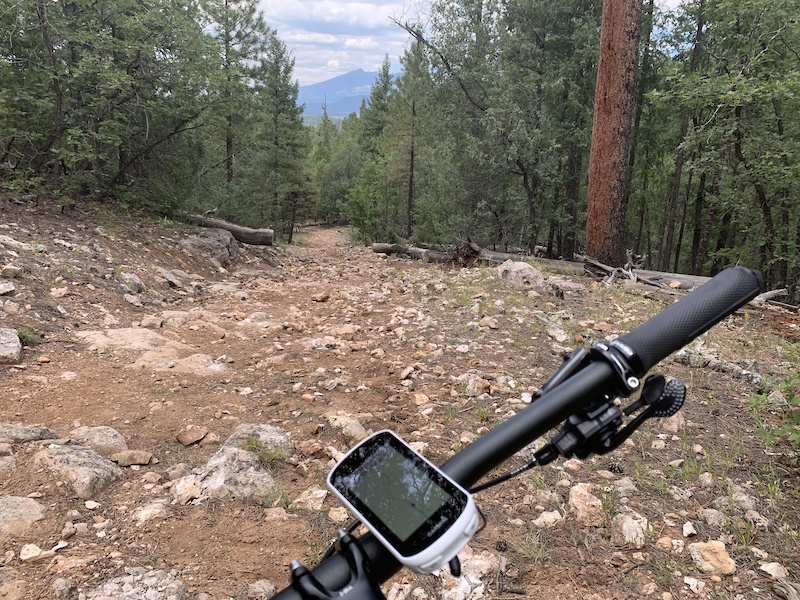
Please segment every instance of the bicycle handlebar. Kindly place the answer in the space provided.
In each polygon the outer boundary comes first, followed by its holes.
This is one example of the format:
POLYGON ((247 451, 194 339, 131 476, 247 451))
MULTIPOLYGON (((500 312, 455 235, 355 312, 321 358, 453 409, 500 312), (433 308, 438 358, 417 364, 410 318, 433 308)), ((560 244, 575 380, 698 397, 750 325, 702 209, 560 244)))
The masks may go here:
POLYGON ((683 298, 618 340, 626 344, 638 358, 641 368, 640 377, 657 363, 684 346, 753 298, 763 289, 763 281, 759 272, 741 267, 734 267, 722 271, 717 275, 683 298))
MULTIPOLYGON (((608 363, 599 360, 590 363, 576 374, 535 400, 532 404, 462 450, 441 466, 442 470, 462 485, 467 488, 517 452, 552 429, 580 408, 588 400, 614 390, 616 373, 608 363)), ((682 347, 752 299, 764 288, 760 273, 741 267, 734 267, 723 271, 691 293, 619 339, 632 352, 631 363, 640 378, 654 365, 682 347)), ((371 577, 378 582, 384 582, 400 569, 400 565, 371 533, 358 539, 371 564, 371 577)), ((338 589, 346 583, 350 571, 346 558, 335 553, 313 569, 314 576, 329 589, 338 589)), ((301 600, 300 594, 291 585, 274 596, 274 600, 301 600)))

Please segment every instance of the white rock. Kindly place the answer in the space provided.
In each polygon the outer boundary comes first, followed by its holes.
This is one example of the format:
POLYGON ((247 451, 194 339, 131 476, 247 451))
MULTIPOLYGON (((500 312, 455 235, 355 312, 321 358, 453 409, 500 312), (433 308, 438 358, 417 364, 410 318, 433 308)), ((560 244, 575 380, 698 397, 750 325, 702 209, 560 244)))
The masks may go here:
POLYGON ((544 294, 551 293, 551 288, 546 282, 543 273, 528 263, 509 259, 497 267, 497 271, 498 277, 506 281, 514 287, 527 290, 532 290, 544 294))
POLYGON ((704 521, 709 525, 721 528, 727 523, 727 516, 719 510, 709 508, 707 509, 703 509, 698 512, 698 517, 704 521))
POLYGON ((499 325, 498 320, 494 318, 489 316, 484 316, 479 322, 479 326, 484 327, 491 329, 498 329, 499 325))
POLYGON ((614 517, 611 526, 612 534, 611 532, 612 541, 617 543, 632 546, 639 549, 644 547, 646 540, 646 532, 648 528, 648 522, 646 518, 640 515, 634 513, 632 514, 619 514, 614 517))
POLYGON ((128 450, 127 444, 121 433, 115 429, 107 426, 87 427, 89 426, 81 426, 74 429, 70 432, 70 438, 77 443, 94 449, 103 454, 110 454, 123 451, 128 450))
POLYGON ((622 498, 627 498, 638 493, 638 489, 631 479, 628 477, 623 477, 617 481, 613 484, 617 491, 618 495, 622 498))
POLYGON ((328 512, 328 516, 333 522, 338 523, 343 523, 351 519, 348 511, 343 507, 334 507, 328 512))
POLYGON ((140 525, 153 520, 161 518, 166 518, 169 514, 169 510, 165 505, 163 500, 158 500, 137 508, 132 515, 133 519, 140 525))
POLYGON ((9 328, 0 328, 0 364, 17 364, 21 361, 22 347, 17 331, 9 328))
POLYGON ((172 491, 176 504, 184 505, 195 499, 199 498, 202 492, 201 482, 198 476, 191 474, 176 480, 172 486, 172 491))
POLYGON ((328 493, 326 490, 317 488, 310 488, 302 493, 293 503, 297 508, 318 511, 322 509, 324 502, 327 497, 328 493))
POLYGON ((592 494, 592 486, 588 483, 580 483, 571 487, 569 494, 569 505, 570 509, 576 516, 577 522, 581 525, 598 527, 603 525, 604 521, 602 510, 602 501, 592 494))
POLYGON ((760 566, 758 569, 770 575, 774 579, 786 579, 789 575, 788 570, 784 566, 779 563, 775 562, 770 562, 760 566))
POLYGON ((0 496, 0 540, 12 536, 19 536, 32 526, 35 522, 44 518, 46 513, 46 508, 34 500, 29 498, 13 496, 0 496))
POLYGON ((37 559, 42 555, 43 551, 41 548, 34 544, 26 544, 21 547, 19 559, 24 562, 37 559))
POLYGON ((698 595, 702 594, 704 588, 706 584, 704 582, 692 577, 686 576, 684 578, 684 582, 694 594, 698 595))
POLYGON ((713 540, 705 543, 701 542, 690 544, 688 548, 691 556, 696 565, 702 572, 714 575, 728 575, 733 574, 736 570, 736 566, 734 561, 728 553, 723 542, 717 540, 713 540))
POLYGON ((542 528, 549 528, 553 527, 560 522, 563 521, 563 517, 559 511, 555 510, 550 512, 546 511, 542 513, 539 517, 533 520, 533 524, 537 527, 542 528))
POLYGON ((266 600, 272 597, 276 591, 276 587, 270 580, 259 580, 249 586, 247 595, 248 599, 257 600, 266 600))
POLYGON ((698 480, 699 485, 705 488, 712 488, 714 485, 714 480, 712 474, 708 472, 704 472, 699 475, 698 480))

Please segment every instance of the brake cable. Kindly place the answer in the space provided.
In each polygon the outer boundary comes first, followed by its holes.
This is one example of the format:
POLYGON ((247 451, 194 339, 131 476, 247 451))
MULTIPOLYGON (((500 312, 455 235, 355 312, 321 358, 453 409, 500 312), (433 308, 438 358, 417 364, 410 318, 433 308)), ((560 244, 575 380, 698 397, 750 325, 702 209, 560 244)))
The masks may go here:
MULTIPOLYGON (((685 402, 686 389, 683 383, 675 379, 667 380, 661 375, 652 375, 645 380, 640 397, 622 410, 614 404, 615 395, 604 395, 586 404, 567 419, 562 429, 525 464, 505 474, 473 487, 469 491, 474 494, 515 477, 536 466, 544 466, 560 456, 567 458, 574 456, 582 459, 594 453, 605 454, 621 445, 646 419, 654 417, 668 417, 677 413, 685 402), (624 418, 629 417, 634 417, 620 430, 624 418)), ((572 376, 586 366, 592 355, 604 359, 611 364, 623 385, 617 385, 620 393, 626 395, 639 385, 638 378, 631 376, 627 361, 613 345, 599 344, 589 352, 584 349, 577 349, 565 356, 565 361, 562 365, 534 396, 534 400, 572 376)))

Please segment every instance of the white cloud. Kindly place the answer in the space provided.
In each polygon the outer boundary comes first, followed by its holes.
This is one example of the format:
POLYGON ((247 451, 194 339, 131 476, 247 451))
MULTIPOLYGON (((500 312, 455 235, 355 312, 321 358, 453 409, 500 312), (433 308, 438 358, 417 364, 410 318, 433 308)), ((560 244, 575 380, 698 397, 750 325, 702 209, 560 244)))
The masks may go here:
POLYGON ((377 71, 388 54, 394 68, 399 67, 399 60, 409 42, 407 33, 392 22, 391 18, 403 20, 408 18, 424 0, 354 0, 339 2, 331 0, 260 0, 260 5, 268 25, 277 30, 279 36, 293 53, 295 60, 294 74, 302 86, 331 78, 359 68, 369 71, 377 71))
MULTIPOLYGON (((394 69, 399 68, 399 60, 409 43, 409 35, 389 19, 394 18, 400 21, 415 21, 415 15, 425 13, 429 0, 260 0, 260 5, 269 26, 277 29, 279 36, 293 53, 295 60, 294 76, 303 85, 319 82, 360 68, 369 71, 378 71, 387 53, 394 69)), ((658 0, 660 7, 675 9, 682 0, 658 0)))
POLYGON ((381 47, 377 40, 376 40, 371 37, 364 37, 362 38, 347 38, 344 42, 344 46, 347 48, 351 48, 366 49, 370 50, 381 47))

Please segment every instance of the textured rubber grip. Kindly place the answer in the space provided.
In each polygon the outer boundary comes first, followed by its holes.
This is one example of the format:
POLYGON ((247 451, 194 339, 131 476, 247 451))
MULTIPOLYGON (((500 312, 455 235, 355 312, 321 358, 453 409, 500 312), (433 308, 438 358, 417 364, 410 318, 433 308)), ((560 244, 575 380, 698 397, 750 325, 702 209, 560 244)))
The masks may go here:
POLYGON ((641 366, 641 371, 638 376, 642 376, 654 365, 687 344, 760 293, 764 286, 761 276, 758 272, 742 267, 733 267, 723 271, 680 300, 618 340, 625 344, 633 351, 641 366))

